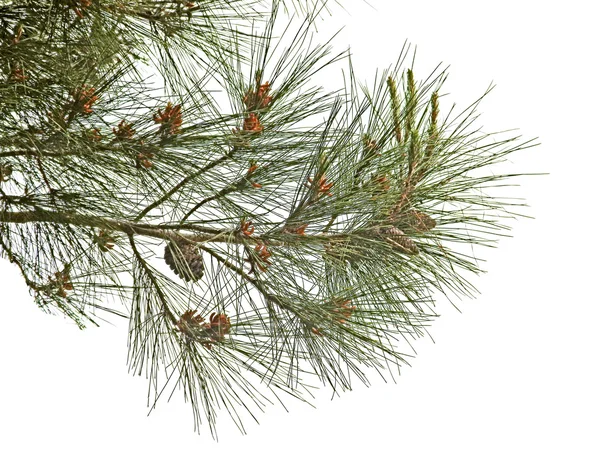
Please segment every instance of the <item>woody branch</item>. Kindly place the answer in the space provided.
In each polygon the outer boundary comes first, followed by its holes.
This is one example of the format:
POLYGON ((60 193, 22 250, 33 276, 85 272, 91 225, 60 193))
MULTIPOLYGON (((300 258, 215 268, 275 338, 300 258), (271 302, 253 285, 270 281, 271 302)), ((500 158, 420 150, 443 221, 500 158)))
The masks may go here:
MULTIPOLYGON (((239 229, 230 230, 209 228, 192 225, 165 225, 145 223, 64 212, 59 212, 38 209, 34 211, 20 212, 3 212, 0 216, 0 222, 5 223, 21 224, 37 222, 89 227, 122 232, 128 235, 137 235, 178 242, 185 241, 192 243, 215 243, 246 244, 250 242, 262 243, 267 242, 271 245, 275 246, 298 247, 299 244, 264 238, 259 235, 249 237, 240 233, 239 229), (180 230, 195 231, 199 233, 184 233, 180 230)), ((314 235, 301 235, 305 238, 311 238, 324 241, 347 239, 349 234, 316 234, 314 235)))

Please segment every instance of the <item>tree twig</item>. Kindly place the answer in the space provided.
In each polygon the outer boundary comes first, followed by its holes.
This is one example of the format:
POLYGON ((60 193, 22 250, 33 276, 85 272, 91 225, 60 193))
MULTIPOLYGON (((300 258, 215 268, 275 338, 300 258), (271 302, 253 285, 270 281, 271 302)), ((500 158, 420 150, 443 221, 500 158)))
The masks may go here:
POLYGON ((206 165, 197 171, 189 175, 183 179, 160 198, 153 202, 145 208, 136 216, 135 220, 138 221, 144 217, 148 213, 165 202, 187 184, 213 168, 224 162, 232 157, 237 148, 233 148, 223 156, 206 165))

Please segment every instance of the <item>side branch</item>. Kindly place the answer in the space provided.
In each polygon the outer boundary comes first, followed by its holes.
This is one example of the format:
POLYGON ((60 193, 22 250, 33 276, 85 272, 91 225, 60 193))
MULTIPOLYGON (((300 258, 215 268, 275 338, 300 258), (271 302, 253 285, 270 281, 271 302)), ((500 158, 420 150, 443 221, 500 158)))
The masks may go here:
POLYGON ((259 291, 265 300, 291 312, 295 315, 297 315, 297 311, 285 303, 277 296, 269 292, 264 286, 261 281, 248 275, 244 270, 238 267, 227 260, 214 251, 208 248, 202 247, 200 248, 212 256, 224 266, 237 274, 255 287, 257 291, 259 291))
POLYGON ((161 197, 143 209, 135 219, 136 221, 141 219, 152 210, 165 202, 181 189, 184 186, 209 170, 222 163, 232 156, 236 149, 234 148, 223 156, 206 165, 194 173, 184 178, 176 185, 168 191, 161 197))
POLYGON ((146 262, 138 250, 134 240, 133 235, 128 235, 129 241, 137 261, 140 267, 142 267, 152 284, 163 307, 164 311, 173 324, 176 324, 178 320, 171 310, 166 297, 162 290, 161 286, 159 285, 153 272, 148 266, 146 262))

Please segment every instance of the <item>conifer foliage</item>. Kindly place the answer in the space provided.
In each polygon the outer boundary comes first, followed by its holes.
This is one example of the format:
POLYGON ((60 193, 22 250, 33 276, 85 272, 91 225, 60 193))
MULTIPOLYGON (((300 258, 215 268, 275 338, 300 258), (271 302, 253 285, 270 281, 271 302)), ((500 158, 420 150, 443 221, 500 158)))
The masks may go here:
POLYGON ((21 274, 40 309, 67 316, 80 326, 97 325, 111 313, 129 320, 129 360, 131 371, 150 377, 150 405, 179 388, 192 406, 196 428, 205 423, 213 434, 218 411, 227 411, 243 432, 243 411, 253 414, 284 394, 304 399, 316 381, 340 392, 358 381, 368 383, 369 372, 393 375, 407 358, 398 342, 421 336, 435 315, 435 298, 473 294, 469 276, 481 270, 473 246, 490 246, 505 233, 516 204, 496 194, 512 175, 490 167, 531 144, 510 136, 483 134, 474 124, 479 100, 460 113, 445 107, 441 88, 447 73, 439 68, 419 79, 409 47, 402 47, 396 64, 365 84, 356 76, 346 53, 335 53, 331 41, 316 46, 314 26, 328 6, 297 1, 207 0, 188 2, 181 0, 1 0, 0 5, 0 253, 21 274), (317 85, 321 68, 343 66, 342 90, 327 90, 317 85))

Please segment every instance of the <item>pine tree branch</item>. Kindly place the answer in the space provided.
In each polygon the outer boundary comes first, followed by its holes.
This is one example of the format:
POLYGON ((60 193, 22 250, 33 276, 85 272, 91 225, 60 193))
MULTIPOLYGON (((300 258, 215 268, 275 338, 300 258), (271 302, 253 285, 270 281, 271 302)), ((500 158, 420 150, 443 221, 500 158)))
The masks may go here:
POLYGON ((439 119, 438 91, 446 76, 435 71, 423 81, 416 81, 412 69, 401 71, 408 49, 403 48, 398 63, 371 89, 357 81, 350 63, 350 82, 340 94, 309 86, 316 72, 347 54, 327 58, 331 45, 312 46, 312 25, 320 9, 314 6, 295 35, 290 21, 282 36, 274 25, 280 0, 274 0, 271 14, 254 11, 255 0, 219 0, 191 3, 142 0, 134 5, 73 0, 14 2, 0 6, 0 166, 0 253, 17 265, 42 309, 57 309, 83 326, 87 311, 107 310, 100 299, 115 296, 130 302, 131 355, 134 367, 148 365, 157 400, 164 389, 156 389, 159 370, 170 372, 193 405, 195 422, 206 419, 212 430, 218 405, 234 411, 245 393, 254 401, 260 396, 246 370, 292 393, 306 372, 337 389, 350 387, 350 372, 366 383, 361 367, 380 368, 405 361, 395 347, 396 336, 423 336, 435 290, 470 296, 473 288, 461 272, 480 272, 478 257, 462 250, 461 246, 488 245, 508 228, 504 223, 518 204, 490 196, 484 189, 501 187, 508 176, 478 173, 528 144, 513 145, 514 138, 486 143, 488 136, 471 127, 476 103, 453 120, 439 119), (196 341, 183 324, 187 319, 202 335, 221 321, 232 338, 196 341), (163 260, 185 284, 154 267, 157 242, 167 242, 163 260), (229 99, 229 107, 220 105, 215 88, 229 99), (155 114, 157 100, 167 105, 155 114), (265 18, 264 28, 252 20, 265 18), (159 80, 146 79, 147 70, 159 80))
MULTIPOLYGON (((24 150, 16 150, 12 151, 0 152, 0 158, 5 158, 23 156, 32 156, 39 155, 40 153, 36 151, 24 150)), ((46 156, 44 157, 51 156, 62 156, 65 154, 60 153, 42 152, 41 155, 46 156)))
MULTIPOLYGON (((250 237, 240 237, 237 230, 222 230, 183 224, 167 225, 140 223, 133 221, 112 219, 89 215, 85 215, 68 212, 57 212, 37 209, 33 211, 21 212, 0 212, 0 223, 9 223, 20 224, 37 222, 90 227, 113 231, 119 231, 129 235, 138 235, 178 242, 185 241, 196 243, 218 243, 241 244, 266 242, 270 245, 275 246, 300 247, 302 243, 294 243, 287 241, 275 240, 257 235, 250 237), (178 230, 199 230, 202 234, 186 234, 178 230)), ((304 240, 316 240, 322 242, 347 239, 349 234, 333 234, 327 235, 318 234, 314 235, 303 235, 304 240)))
POLYGON ((0 212, 0 223, 30 223, 37 222, 90 227, 122 232, 128 235, 140 235, 174 241, 185 239, 192 241, 210 241, 229 242, 224 234, 231 233, 223 230, 191 226, 188 228, 202 230, 206 235, 186 235, 171 231, 182 228, 169 225, 156 225, 140 223, 124 220, 109 219, 96 216, 78 214, 70 212, 56 212, 37 209, 29 212, 0 212))

